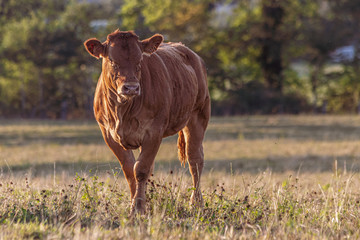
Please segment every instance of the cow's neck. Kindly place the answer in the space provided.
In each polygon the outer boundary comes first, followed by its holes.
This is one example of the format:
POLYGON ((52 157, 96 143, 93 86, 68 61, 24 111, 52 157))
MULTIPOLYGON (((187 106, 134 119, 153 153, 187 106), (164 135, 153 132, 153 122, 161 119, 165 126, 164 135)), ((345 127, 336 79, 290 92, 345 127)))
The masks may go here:
POLYGON ((135 134, 138 132, 140 125, 140 121, 138 117, 139 111, 140 109, 137 108, 140 99, 133 99, 122 103, 116 102, 115 107, 113 112, 114 116, 114 125, 111 127, 112 131, 110 131, 114 139, 126 149, 133 149, 139 147, 139 134, 135 134))
POLYGON ((139 103, 137 102, 141 101, 139 97, 134 98, 129 100, 123 101, 120 102, 117 95, 110 90, 108 90, 108 94, 107 95, 109 96, 108 101, 108 106, 111 110, 108 112, 112 114, 112 118, 116 121, 118 121, 117 126, 118 124, 122 125, 123 122, 128 120, 132 118, 136 118, 137 114, 141 108, 139 103))

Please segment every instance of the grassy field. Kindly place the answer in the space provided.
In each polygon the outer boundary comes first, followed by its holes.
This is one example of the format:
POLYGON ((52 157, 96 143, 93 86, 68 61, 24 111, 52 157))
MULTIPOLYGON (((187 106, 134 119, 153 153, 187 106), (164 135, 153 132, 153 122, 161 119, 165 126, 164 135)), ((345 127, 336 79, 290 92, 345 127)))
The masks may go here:
POLYGON ((154 175, 148 185, 148 215, 129 220, 129 190, 117 161, 105 144, 96 123, 92 121, 42 121, 0 120, 0 239, 181 239, 239 239, 243 238, 318 239, 360 238, 360 116, 248 116, 227 118, 212 118, 204 144, 206 162, 202 182, 205 206, 201 209, 194 208, 188 204, 192 188, 188 168, 182 168, 177 158, 176 137, 165 138, 156 159, 154 175))

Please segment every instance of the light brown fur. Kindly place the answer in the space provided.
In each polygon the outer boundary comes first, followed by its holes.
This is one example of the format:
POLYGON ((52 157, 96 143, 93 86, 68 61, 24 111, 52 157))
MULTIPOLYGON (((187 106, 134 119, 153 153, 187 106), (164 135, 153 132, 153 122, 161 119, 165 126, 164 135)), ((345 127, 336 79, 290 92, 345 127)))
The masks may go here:
POLYGON ((204 158, 202 144, 203 139, 210 115, 210 99, 207 85, 206 70, 202 59, 187 47, 179 43, 162 43, 162 36, 158 34, 141 42, 133 32, 122 32, 118 30, 108 36, 107 41, 102 43, 95 39, 90 39, 84 43, 86 48, 93 57, 103 57, 102 72, 97 85, 94 102, 94 111, 105 141, 120 162, 131 191, 132 205, 132 212, 137 211, 143 213, 145 209, 145 185, 151 171, 155 157, 160 145, 162 138, 179 133, 178 144, 180 161, 185 165, 187 159, 195 190, 191 198, 192 203, 201 203, 200 178, 203 167, 204 158), (133 91, 130 97, 123 92, 133 85, 141 88, 133 91), (135 161, 132 149, 141 148, 139 158, 135 161))

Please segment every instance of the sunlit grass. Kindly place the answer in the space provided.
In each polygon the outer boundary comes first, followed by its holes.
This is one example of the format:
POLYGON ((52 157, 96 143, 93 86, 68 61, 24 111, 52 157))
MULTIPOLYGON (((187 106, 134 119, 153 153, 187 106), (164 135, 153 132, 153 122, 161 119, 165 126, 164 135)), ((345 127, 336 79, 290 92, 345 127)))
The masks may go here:
POLYGON ((360 116, 247 116, 246 117, 212 118, 204 143, 205 163, 202 185, 205 206, 202 210, 189 206, 191 190, 191 180, 187 168, 182 168, 177 158, 176 136, 164 139, 156 159, 154 175, 148 185, 148 214, 140 218, 129 219, 129 190, 116 159, 104 143, 99 129, 94 121, 0 121, 0 239, 48 239, 53 238, 98 239, 113 238, 136 239, 185 239, 294 238, 299 239, 360 238, 360 178, 358 173, 360 168, 360 116))
POLYGON ((125 181, 122 177, 112 174, 97 176, 84 175, 54 183, 50 180, 44 186, 44 179, 30 179, 25 177, 15 179, 1 178, 0 217, 0 237, 5 238, 85 238, 90 239, 122 237, 128 239, 150 238, 157 239, 165 237, 177 239, 206 238, 216 238, 237 239, 241 237, 252 238, 320 238, 359 237, 360 209, 358 189, 360 184, 359 176, 341 172, 296 175, 290 172, 277 174, 268 171, 256 174, 226 175, 218 173, 205 174, 203 183, 204 209, 193 208, 189 205, 190 189, 190 181, 182 172, 162 173, 148 183, 148 215, 133 219, 129 218, 129 195, 125 181))

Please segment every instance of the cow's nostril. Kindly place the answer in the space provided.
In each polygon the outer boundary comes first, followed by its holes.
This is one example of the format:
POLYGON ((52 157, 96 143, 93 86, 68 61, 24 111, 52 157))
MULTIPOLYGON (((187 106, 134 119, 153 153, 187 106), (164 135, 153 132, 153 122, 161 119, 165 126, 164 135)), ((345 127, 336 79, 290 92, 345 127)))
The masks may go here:
POLYGON ((140 90, 140 85, 138 84, 124 84, 122 88, 122 94, 127 95, 138 95, 140 90))
POLYGON ((123 85, 123 90, 126 92, 130 90, 130 88, 129 87, 125 85, 124 87, 123 85))

